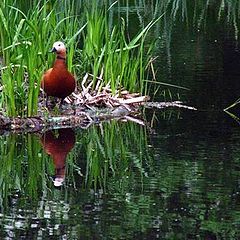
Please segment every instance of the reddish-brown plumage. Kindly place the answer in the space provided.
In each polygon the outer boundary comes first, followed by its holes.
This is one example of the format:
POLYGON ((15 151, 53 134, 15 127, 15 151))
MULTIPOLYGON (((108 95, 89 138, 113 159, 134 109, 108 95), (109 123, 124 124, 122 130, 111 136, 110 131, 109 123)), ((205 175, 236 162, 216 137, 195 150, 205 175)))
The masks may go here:
POLYGON ((63 99, 68 96, 74 91, 76 84, 76 82, 74 76, 67 70, 66 63, 66 49, 63 43, 59 42, 55 42, 53 46, 52 52, 56 52, 57 57, 53 66, 53 68, 51 68, 45 72, 42 78, 41 84, 41 88, 43 89, 47 96, 52 96, 57 97, 63 99))
POLYGON ((75 144, 75 134, 73 130, 71 129, 59 129, 55 135, 53 131, 48 131, 42 136, 41 141, 43 148, 47 154, 49 154, 53 159, 55 170, 55 177, 54 184, 60 186, 64 180, 65 176, 65 166, 66 158, 68 154, 74 146, 75 144))

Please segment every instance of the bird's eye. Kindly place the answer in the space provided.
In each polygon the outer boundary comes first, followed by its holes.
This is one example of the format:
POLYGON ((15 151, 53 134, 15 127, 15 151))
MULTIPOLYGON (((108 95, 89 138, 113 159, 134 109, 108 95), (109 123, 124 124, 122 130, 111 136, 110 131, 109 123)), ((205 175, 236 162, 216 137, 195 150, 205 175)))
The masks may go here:
POLYGON ((59 48, 61 45, 62 44, 58 44, 59 48))

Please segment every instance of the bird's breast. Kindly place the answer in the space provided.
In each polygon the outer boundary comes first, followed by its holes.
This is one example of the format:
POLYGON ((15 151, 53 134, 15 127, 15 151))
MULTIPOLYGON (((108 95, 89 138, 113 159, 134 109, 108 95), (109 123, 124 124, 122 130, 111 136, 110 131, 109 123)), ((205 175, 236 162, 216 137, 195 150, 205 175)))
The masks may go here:
POLYGON ((49 72, 47 71, 43 78, 41 85, 41 86, 46 93, 47 95, 62 98, 64 98, 69 95, 74 91, 76 83, 75 84, 75 79, 72 74, 65 69, 63 68, 54 68, 49 72))

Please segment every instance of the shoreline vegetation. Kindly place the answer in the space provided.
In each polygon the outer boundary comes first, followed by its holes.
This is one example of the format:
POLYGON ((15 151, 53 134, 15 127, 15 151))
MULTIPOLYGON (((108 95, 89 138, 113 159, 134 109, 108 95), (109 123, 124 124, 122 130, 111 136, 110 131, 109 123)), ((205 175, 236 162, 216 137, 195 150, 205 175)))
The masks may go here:
POLYGON ((56 1, 51 7, 48 1, 39 2, 35 1, 36 8, 31 8, 26 12, 22 11, 19 4, 11 0, 5 0, 0 5, 0 35, 1 39, 0 54, 2 58, 1 77, 1 86, 0 107, 5 115, 12 117, 16 116, 25 117, 37 116, 39 105, 40 81, 43 73, 53 64, 53 56, 47 52, 55 40, 61 40, 66 43, 68 53, 67 64, 69 71, 73 73, 77 78, 77 84, 79 89, 85 72, 89 72, 93 75, 91 85, 96 91, 101 92, 104 86, 108 86, 114 94, 119 89, 124 88, 131 92, 137 92, 142 93, 147 92, 147 82, 144 81, 149 73, 149 62, 152 55, 153 43, 146 47, 145 40, 147 34, 150 29, 161 17, 151 21, 133 38, 128 39, 124 20, 121 20, 119 24, 112 27, 109 26, 107 10, 99 9, 96 3, 90 10, 86 8, 81 17, 75 13, 75 4, 65 0, 64 8, 60 11, 56 1), (101 76, 101 83, 96 76, 101 76))
MULTIPOLYGON (((0 33, 1 41, 0 46, 1 66, 1 83, 0 106, 2 114, 0 128, 29 130, 33 124, 31 119, 40 119, 35 130, 44 126, 56 119, 52 116, 61 114, 63 119, 70 118, 75 115, 75 122, 79 122, 83 115, 92 123, 99 111, 108 112, 103 119, 120 118, 118 114, 128 116, 140 111, 139 106, 147 106, 151 87, 151 92, 157 92, 161 83, 157 82, 153 66, 154 56, 153 52, 155 42, 147 43, 146 38, 149 30, 162 18, 164 14, 157 17, 143 26, 137 34, 130 38, 127 33, 125 20, 120 19, 118 25, 109 25, 108 14, 114 4, 107 8, 103 7, 99 8, 98 4, 92 4, 90 8, 86 6, 80 17, 77 11, 78 7, 75 2, 64 1, 61 10, 55 1, 34 1, 31 8, 26 11, 21 4, 11 0, 5 0, 0 5, 0 33), (62 112, 46 109, 46 99, 40 88, 40 82, 43 72, 50 67, 54 60, 52 55, 48 53, 51 45, 55 40, 62 40, 66 43, 68 52, 67 64, 69 70, 77 77, 77 89, 71 96, 65 99, 68 104, 67 108, 62 112), (110 117, 108 113, 116 111, 118 115, 110 117), (125 113, 119 112, 119 107, 124 107, 125 113)), ((196 110, 179 102, 149 103, 152 107, 162 108, 167 107, 181 107, 196 110)), ((186 89, 182 87, 168 84, 172 87, 186 89)), ((59 126, 59 118, 55 125, 59 126)))
MULTIPOLYGON (((77 116, 76 114, 54 116, 50 116, 46 118, 42 116, 21 118, 22 117, 6 117, 0 114, 0 132, 9 132, 11 131, 19 133, 24 132, 39 132, 46 131, 54 129, 67 128, 72 128, 79 127, 83 129, 86 129, 94 124, 98 124, 101 122, 112 120, 131 121, 140 125, 146 126, 146 122, 138 116, 140 114, 139 109, 140 105, 149 108, 161 109, 170 108, 179 108, 196 111, 197 109, 193 107, 184 105, 180 101, 170 102, 145 102, 145 96, 136 99, 132 98, 130 103, 124 105, 124 102, 117 107, 113 108, 108 108, 100 109, 94 108, 94 110, 84 111, 80 111, 77 116)), ((127 99, 126 102, 130 102, 127 99)))
POLYGON ((74 93, 65 99, 65 103, 62 109, 55 108, 58 103, 53 102, 52 109, 46 117, 44 114, 45 99, 43 95, 41 101, 39 104, 39 115, 32 117, 8 117, 1 115, 0 118, 0 130, 4 131, 25 132, 40 132, 54 129, 74 127, 79 127, 85 129, 94 124, 98 124, 101 122, 112 120, 131 121, 141 125, 148 125, 142 118, 141 109, 142 107, 154 109, 177 108, 181 108, 189 110, 197 110, 196 108, 184 105, 181 101, 169 102, 150 102, 148 96, 141 96, 140 93, 131 93, 123 89, 117 91, 113 93, 110 87, 108 86, 103 87, 101 92, 98 91, 98 87, 101 83, 102 79, 98 76, 98 81, 95 88, 92 87, 92 80, 88 81, 89 74, 86 74, 81 84, 82 92, 74 93))

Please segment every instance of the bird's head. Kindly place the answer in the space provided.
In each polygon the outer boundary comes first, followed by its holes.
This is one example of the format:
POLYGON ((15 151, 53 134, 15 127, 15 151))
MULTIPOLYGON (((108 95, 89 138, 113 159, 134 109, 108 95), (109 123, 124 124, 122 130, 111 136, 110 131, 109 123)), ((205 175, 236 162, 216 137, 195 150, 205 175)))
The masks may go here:
POLYGON ((66 52, 66 48, 63 42, 59 41, 58 41, 54 43, 53 46, 53 47, 50 52, 54 52, 58 54, 65 54, 66 52))

